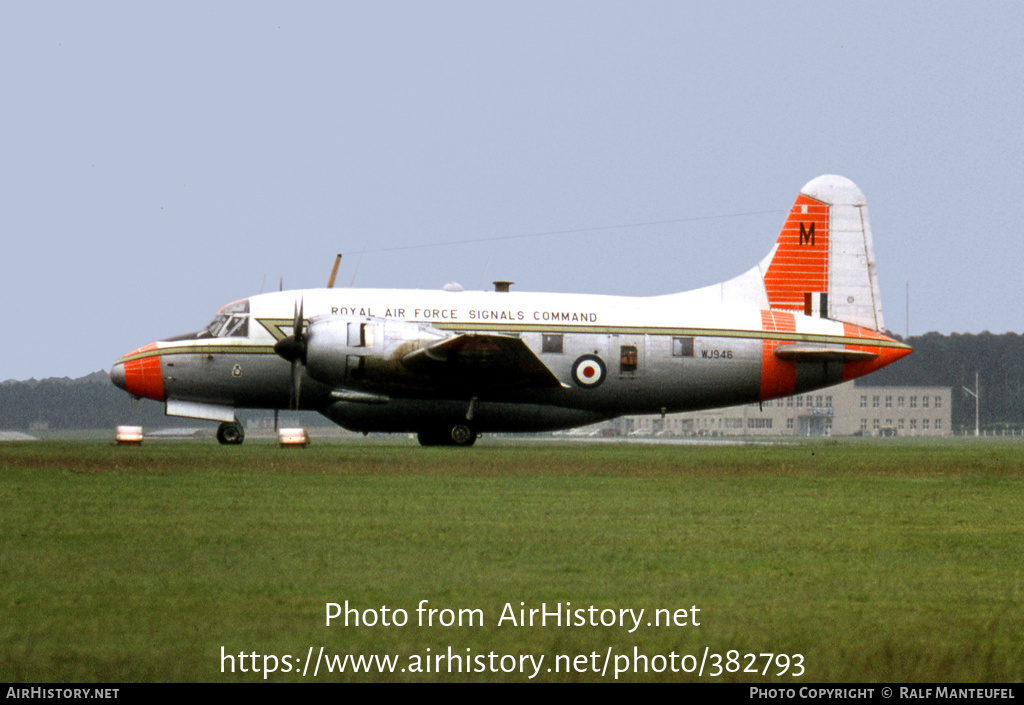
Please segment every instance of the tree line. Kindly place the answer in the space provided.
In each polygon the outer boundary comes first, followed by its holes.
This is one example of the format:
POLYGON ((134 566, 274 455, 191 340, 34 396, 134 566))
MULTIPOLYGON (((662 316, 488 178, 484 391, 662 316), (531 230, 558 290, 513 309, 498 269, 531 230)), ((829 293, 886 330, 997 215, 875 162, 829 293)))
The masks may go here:
POLYGON ((163 404, 149 400, 136 400, 112 384, 106 373, 96 372, 78 379, 57 378, 23 381, 8 381, 0 384, 0 429, 25 431, 50 429, 59 430, 109 428, 122 424, 158 427, 169 425, 163 411, 163 404))

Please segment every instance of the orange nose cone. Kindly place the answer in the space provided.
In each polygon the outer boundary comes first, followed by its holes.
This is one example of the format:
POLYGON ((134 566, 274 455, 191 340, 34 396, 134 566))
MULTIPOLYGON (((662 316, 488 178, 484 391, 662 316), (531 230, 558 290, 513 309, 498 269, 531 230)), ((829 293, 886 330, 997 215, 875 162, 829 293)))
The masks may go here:
POLYGON ((858 338, 858 344, 847 344, 846 349, 871 352, 878 356, 873 359, 846 363, 844 371, 844 381, 852 379, 874 372, 907 356, 913 351, 911 347, 875 331, 858 327, 851 324, 844 324, 844 335, 849 338, 858 338))
POLYGON ((127 354, 117 361, 111 371, 110 376, 115 384, 131 394, 160 401, 165 400, 165 396, 161 370, 160 358, 156 343, 151 343, 127 354))

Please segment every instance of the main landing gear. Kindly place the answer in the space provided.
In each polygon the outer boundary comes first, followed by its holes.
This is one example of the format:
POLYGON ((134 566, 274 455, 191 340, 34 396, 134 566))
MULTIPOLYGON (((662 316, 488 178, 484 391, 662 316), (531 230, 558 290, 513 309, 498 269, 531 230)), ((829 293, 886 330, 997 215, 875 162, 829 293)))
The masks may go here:
POLYGON ((453 426, 438 427, 423 429, 418 432, 419 443, 423 446, 460 446, 467 447, 472 446, 477 438, 477 433, 471 426, 464 424, 457 424, 453 426))
POLYGON ((235 445, 242 444, 244 440, 245 434, 243 426, 237 421, 231 422, 224 422, 219 425, 216 436, 219 443, 223 445, 235 445))

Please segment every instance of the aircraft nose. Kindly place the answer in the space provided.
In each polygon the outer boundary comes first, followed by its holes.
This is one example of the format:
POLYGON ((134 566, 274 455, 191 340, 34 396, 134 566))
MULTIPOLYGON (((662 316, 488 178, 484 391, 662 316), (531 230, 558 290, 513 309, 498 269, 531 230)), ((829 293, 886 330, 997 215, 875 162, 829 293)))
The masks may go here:
POLYGON ((115 363, 109 373, 109 377, 114 385, 124 390, 127 390, 124 365, 123 363, 115 363))
POLYGON ((115 362, 109 374, 112 382, 132 395, 162 401, 166 400, 162 375, 159 343, 150 343, 123 356, 115 362))

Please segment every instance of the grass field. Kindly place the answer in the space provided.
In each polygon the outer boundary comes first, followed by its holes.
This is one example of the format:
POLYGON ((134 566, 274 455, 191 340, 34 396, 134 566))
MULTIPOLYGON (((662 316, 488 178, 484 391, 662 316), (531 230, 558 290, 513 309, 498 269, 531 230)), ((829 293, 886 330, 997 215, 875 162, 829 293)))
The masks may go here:
POLYGON ((420 448, 407 442, 322 444, 302 450, 257 443, 227 449, 210 442, 148 442, 140 447, 117 447, 108 442, 5 443, 0 450, 0 681, 258 681, 272 664, 271 681, 402 680, 530 680, 612 681, 618 665, 620 680, 824 682, 1018 682, 1024 679, 1024 445, 992 442, 877 443, 861 442, 721 446, 502 444, 489 439, 472 449, 420 448), (394 674, 310 671, 302 675, 306 657, 326 655, 398 655, 394 674), (517 626, 501 618, 507 602, 514 610, 571 605, 587 624, 517 626), (326 604, 347 602, 365 619, 409 617, 405 626, 325 625, 326 604), (594 619, 645 609, 639 627, 590 625, 592 604, 594 619), (673 612, 686 626, 648 626, 658 609, 673 612), (420 601, 437 610, 434 626, 418 625, 420 601), (462 610, 463 626, 437 624, 462 610), (545 656, 538 669, 518 658, 545 656))

